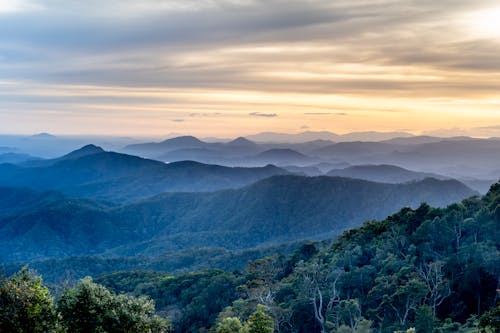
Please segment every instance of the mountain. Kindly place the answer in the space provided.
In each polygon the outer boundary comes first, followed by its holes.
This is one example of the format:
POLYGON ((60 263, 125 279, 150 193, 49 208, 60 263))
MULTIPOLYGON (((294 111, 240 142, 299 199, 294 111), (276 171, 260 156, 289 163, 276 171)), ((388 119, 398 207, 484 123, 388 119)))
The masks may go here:
POLYGON ((344 162, 338 161, 336 162, 322 162, 310 165, 310 166, 318 169, 324 174, 334 169, 339 169, 348 167, 351 164, 344 162))
POLYGON ((151 143, 137 144, 126 146, 122 151, 145 157, 167 162, 172 162, 184 160, 191 160, 206 163, 211 163, 233 165, 238 165, 235 160, 247 155, 257 153, 266 149, 265 147, 261 147, 257 144, 245 138, 240 137, 226 143, 221 142, 213 143, 205 142, 191 136, 174 137, 158 143, 151 143))
MULTIPOLYGON (((54 200, 45 200, 43 195, 39 195, 41 203, 33 199, 22 206, 33 208, 22 210, 16 207, 14 197, 22 195, 19 189, 5 189, 0 201, 10 198, 8 203, 0 204, 4 208, 0 221, 0 261, 24 261, 36 259, 101 254, 117 256, 155 255, 170 253, 195 247, 221 247, 234 250, 307 239, 321 239, 335 236, 347 229, 358 226, 364 221, 385 216, 404 206, 416 207, 424 201, 440 207, 476 194, 458 181, 429 179, 406 184, 384 184, 338 177, 306 177, 286 175, 270 177, 243 188, 206 193, 168 193, 127 205, 113 206, 94 201, 58 197, 54 200)), ((27 197, 34 198, 38 195, 28 190, 27 197)))
POLYGON ((201 148, 206 148, 212 145, 218 145, 216 144, 211 144, 200 140, 193 136, 181 136, 168 139, 161 142, 153 142, 128 145, 122 151, 137 154, 143 156, 153 157, 158 156, 165 153, 169 151, 182 149, 201 148))
POLYGON ((430 173, 417 172, 391 165, 355 165, 357 166, 352 166, 342 169, 336 169, 332 170, 327 173, 328 176, 334 176, 354 178, 386 183, 404 183, 406 182, 420 180, 431 177, 438 179, 445 179, 448 177, 430 173))
POLYGON ((146 138, 136 139, 138 138, 107 136, 75 136, 77 135, 55 136, 42 134, 42 135, 0 135, 0 145, 9 149, 6 151, 0 148, 0 152, 12 152, 26 154, 47 159, 48 158, 53 159, 66 153, 77 149, 89 143, 93 143, 107 150, 115 150, 120 149, 126 145, 138 142, 138 140, 144 141, 146 138))
POLYGON ((56 136, 49 133, 43 132, 41 133, 35 134, 31 136, 32 138, 41 139, 54 139, 58 138, 56 136))
POLYGON ((83 147, 73 151, 67 154, 57 158, 49 159, 29 160, 21 164, 21 166, 26 167, 38 167, 49 166, 61 161, 77 159, 86 156, 102 153, 104 152, 103 148, 90 144, 83 147))
POLYGON ((291 149, 283 148, 279 149, 273 149, 267 150, 256 155, 245 158, 246 161, 250 161, 255 163, 259 163, 263 164, 270 163, 278 165, 289 165, 289 164, 302 166, 300 165, 310 164, 316 160, 314 159, 291 149))
POLYGON ((242 137, 239 137, 235 139, 227 143, 226 142, 226 146, 233 147, 239 147, 252 148, 258 146, 255 142, 251 141, 246 138, 242 137))
POLYGON ((324 174, 320 169, 314 166, 298 166, 291 165, 287 166, 280 166, 283 168, 288 171, 289 171, 294 174, 308 176, 319 176, 324 174))
POLYGON ((217 146, 218 150, 222 152, 224 156, 229 157, 236 158, 245 156, 249 154, 260 152, 267 148, 258 144, 252 141, 247 139, 248 138, 239 137, 218 147, 217 146))
POLYGON ((491 187, 493 185, 500 180, 500 171, 493 176, 492 175, 490 179, 485 179, 463 178, 457 179, 469 187, 477 191, 481 194, 486 194, 491 187))
POLYGON ((104 153, 104 150, 100 147, 90 144, 71 152, 59 158, 58 160, 62 161, 63 160, 68 160, 77 159, 86 156, 102 153, 104 153))
POLYGON ((498 140, 492 139, 471 139, 461 140, 457 139, 407 146, 404 148, 395 149, 382 158, 388 164, 396 164, 400 166, 413 169, 430 170, 434 172, 442 173, 454 177, 464 177, 485 178, 485 175, 497 169, 500 164, 500 144, 498 140))
POLYGON ((323 147, 314 151, 313 155, 325 158, 333 158, 339 160, 339 159, 352 164, 362 164, 376 157, 382 157, 398 149, 398 146, 386 143, 376 142, 365 142, 358 141, 354 142, 342 142, 323 147))
POLYGON ((204 148, 186 148, 184 149, 173 150, 163 154, 157 156, 155 159, 161 161, 169 163, 188 160, 203 163, 217 163, 221 164, 227 161, 221 152, 216 150, 204 148))
POLYGON ((337 134, 326 131, 308 131, 300 133, 294 134, 286 133, 264 132, 252 135, 245 136, 249 139, 258 142, 265 143, 300 143, 309 141, 320 140, 336 141, 339 137, 337 134))
POLYGON ((399 137, 412 137, 412 134, 404 132, 374 132, 376 131, 358 132, 347 133, 341 135, 326 131, 308 131, 295 134, 286 133, 264 132, 253 135, 249 135, 246 137, 257 142, 290 143, 298 143, 317 140, 323 140, 340 142, 355 141, 381 141, 399 137))
POLYGON ((25 162, 29 161, 38 160, 39 158, 26 154, 22 154, 10 152, 11 153, 6 153, 0 154, 0 164, 5 163, 9 163, 16 164, 25 162))
POLYGON ((392 144, 403 145, 409 145, 422 144, 438 142, 443 141, 452 141, 471 140, 475 139, 468 137, 452 137, 448 138, 429 136, 413 136, 411 137, 398 137, 382 141, 383 142, 392 144))
POLYGON ((351 141, 370 141, 375 142, 387 140, 395 138, 407 138, 409 139, 413 137, 413 135, 409 133, 405 132, 383 132, 367 131, 365 132, 354 132, 341 135, 338 141, 346 142, 351 141))
POLYGON ((270 176, 289 173, 285 170, 269 165, 257 168, 226 167, 186 161, 167 164, 134 156, 112 152, 106 152, 95 146, 86 146, 71 153, 56 159, 29 164, 29 166, 0 165, 0 186, 27 187, 42 190, 52 189, 61 191, 69 195, 115 201, 129 201, 146 197, 169 191, 212 191, 220 189, 241 187, 270 176))

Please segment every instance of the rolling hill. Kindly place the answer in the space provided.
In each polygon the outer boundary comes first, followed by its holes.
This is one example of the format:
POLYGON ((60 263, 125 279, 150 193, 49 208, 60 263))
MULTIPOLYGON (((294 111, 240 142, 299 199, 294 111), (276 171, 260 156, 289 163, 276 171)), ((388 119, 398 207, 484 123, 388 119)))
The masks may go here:
POLYGON ((269 165, 257 168, 234 168, 215 165, 210 165, 189 161, 184 161, 167 164, 134 156, 112 152, 106 152, 97 146, 87 146, 57 159, 36 161, 23 166, 18 166, 7 164, 0 164, 0 186, 21 187, 28 187, 40 190, 54 189, 65 193, 69 195, 115 201, 129 201, 150 196, 169 191, 175 192, 184 191, 213 191, 221 189, 241 187, 270 176, 289 173, 288 171, 269 165))
POLYGON ((476 194, 472 190, 455 180, 442 181, 431 179, 405 184, 384 184, 338 177, 305 177, 285 175, 271 177, 243 188, 206 193, 168 193, 127 205, 114 206, 94 201, 68 198, 59 194, 51 194, 54 200, 48 200, 46 194, 37 194, 31 190, 3 189, 2 200, 10 198, 8 202, 0 205, 3 209, 0 218, 0 260, 6 262, 103 254, 114 256, 154 256, 199 247, 219 247, 234 250, 301 240, 333 237, 347 229, 361 225, 364 221, 383 217, 405 206, 415 207, 424 201, 440 207, 476 194), (24 196, 31 198, 16 208, 15 198, 24 196))
POLYGON ((137 155, 143 156, 154 157, 158 156, 169 151, 182 149, 203 148, 207 148, 211 146, 210 144, 200 140, 193 136, 181 136, 168 139, 161 142, 152 142, 129 145, 123 148, 124 152, 131 153, 137 155))
POLYGON ((355 165, 357 166, 352 166, 342 169, 336 169, 332 170, 327 173, 328 176, 334 176, 345 177, 368 180, 377 182, 388 183, 402 183, 420 180, 431 177, 438 179, 445 179, 448 177, 430 173, 417 172, 391 165, 355 165))
POLYGON ((316 160, 292 149, 284 148, 277 148, 273 149, 270 149, 253 156, 250 156, 244 159, 247 163, 251 163, 262 164, 269 163, 277 165, 292 165, 301 166, 315 162, 316 160))

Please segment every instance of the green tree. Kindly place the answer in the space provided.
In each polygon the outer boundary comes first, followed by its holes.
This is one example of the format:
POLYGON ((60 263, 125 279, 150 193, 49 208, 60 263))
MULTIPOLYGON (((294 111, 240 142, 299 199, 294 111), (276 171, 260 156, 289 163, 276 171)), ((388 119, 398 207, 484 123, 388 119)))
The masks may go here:
POLYGON ((18 333, 55 332, 60 331, 59 322, 59 318, 56 311, 53 300, 48 289, 43 284, 41 277, 26 269, 22 270, 10 278, 0 281, 0 332, 18 333))
POLYGON ((135 298, 130 296, 122 295, 117 296, 104 287, 93 282, 92 279, 87 277, 79 282, 73 289, 67 289, 58 302, 58 308, 62 315, 64 324, 70 332, 80 333, 93 333, 97 332, 116 333, 160 333, 169 330, 166 320, 160 318, 154 315, 154 302, 144 297, 135 298))
POLYGON ((368 320, 364 319, 361 319, 356 329, 351 328, 347 325, 343 324, 337 329, 332 331, 332 333, 372 333, 373 331, 371 327, 372 326, 372 322, 368 320))
POLYGON ((416 333, 426 333, 433 332, 434 326, 434 315, 432 307, 431 307, 427 305, 423 305, 418 308, 416 312, 415 327, 416 333))
POLYGON ((500 333, 500 301, 493 309, 488 312, 485 313, 480 319, 479 325, 481 329, 481 333, 500 333))
POLYGON ((361 315, 361 311, 358 300, 348 299, 350 300, 344 300, 340 301, 338 308, 339 308, 339 316, 342 322, 350 328, 354 332, 355 332, 361 319, 362 319, 361 315))
POLYGON ((272 318, 265 311, 265 307, 259 304, 255 312, 251 314, 247 322, 249 330, 247 331, 250 333, 270 333, 274 332, 274 322, 272 318))
POLYGON ((235 317, 227 317, 229 318, 224 318, 221 322, 217 324, 216 329, 216 333, 244 333, 248 332, 247 327, 244 326, 241 322, 239 318, 235 317))

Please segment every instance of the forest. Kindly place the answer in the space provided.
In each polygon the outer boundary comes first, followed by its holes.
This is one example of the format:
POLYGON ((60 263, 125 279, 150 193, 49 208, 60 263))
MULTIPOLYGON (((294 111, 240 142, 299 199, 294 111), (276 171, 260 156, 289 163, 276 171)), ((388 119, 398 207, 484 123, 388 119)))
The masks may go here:
POLYGON ((347 231, 335 240, 306 243, 289 255, 277 253, 249 262, 245 270, 205 270, 178 274, 150 271, 125 271, 85 278, 72 285, 45 285, 40 276, 26 268, 11 276, 3 277, 0 286, 0 332, 280 332, 355 332, 359 333, 372 332, 390 333, 397 332, 437 333, 454 332, 500 332, 499 278, 500 274, 500 183, 496 183, 484 197, 473 197, 443 208, 434 208, 424 203, 415 209, 405 208, 381 221, 368 221, 361 227, 347 231))

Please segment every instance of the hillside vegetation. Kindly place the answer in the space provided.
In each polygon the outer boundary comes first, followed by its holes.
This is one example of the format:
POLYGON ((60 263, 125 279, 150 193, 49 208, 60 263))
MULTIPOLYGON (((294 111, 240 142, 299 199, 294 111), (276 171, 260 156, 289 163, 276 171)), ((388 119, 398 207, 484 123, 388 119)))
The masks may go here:
POLYGON ((175 276, 144 273, 119 273, 99 277, 97 281, 117 291, 135 294, 146 294, 156 300, 160 309, 173 316, 174 325, 176 332, 194 332, 223 323, 226 318, 235 318, 244 323, 259 304, 264 305, 268 314, 273 318, 275 332, 391 332, 415 328, 417 333, 444 332, 498 332, 498 293, 500 270, 500 182, 485 197, 468 199, 444 208, 433 208, 425 204, 415 209, 406 208, 381 221, 366 222, 362 227, 345 232, 332 246, 325 246, 320 243, 304 245, 289 257, 275 255, 251 262, 244 273, 209 271, 175 276))
POLYGON ((405 206, 417 207, 422 202, 442 206, 476 194, 458 181, 441 181, 430 179, 408 184, 384 184, 352 179, 325 177, 275 176, 243 188, 209 193, 166 193, 146 200, 119 206, 96 201, 69 198, 56 192, 38 193, 31 190, 1 188, 0 209, 0 260, 4 262, 24 261, 101 254, 117 256, 154 256, 192 248, 207 247, 220 247, 234 250, 307 239, 320 239, 331 238, 350 228, 359 226, 365 220, 384 217, 405 206))
POLYGON ((134 296, 147 296, 155 301, 159 315, 169 318, 175 332, 328 332, 378 332, 387 333, 398 332, 435 333, 454 332, 498 332, 500 308, 497 291, 500 277, 500 183, 496 183, 485 197, 467 199, 444 208, 433 208, 423 203, 417 209, 405 208, 383 220, 367 222, 362 227, 347 231, 332 245, 313 243, 303 245, 290 256, 276 254, 250 262, 246 270, 229 272, 212 270, 176 275, 166 273, 131 271, 99 276, 95 283, 88 279, 82 280, 75 288, 64 291, 54 306, 54 301, 39 279, 28 276, 25 271, 0 282, 0 297, 4 305, 0 310, 0 327, 15 332, 25 332, 10 328, 28 323, 39 332, 53 332, 88 326, 90 332, 108 327, 108 332, 122 332, 125 323, 110 315, 108 304, 114 304, 124 318, 137 318, 128 322, 134 332, 143 332, 136 327, 143 327, 145 332, 164 332, 170 329, 168 322, 154 316, 151 301, 134 296), (99 309, 98 316, 90 315, 89 309, 99 309), (31 306, 38 306, 39 312, 33 312, 31 306), (22 298, 15 293, 22 289, 22 298), (82 312, 74 317, 75 310, 82 312))

